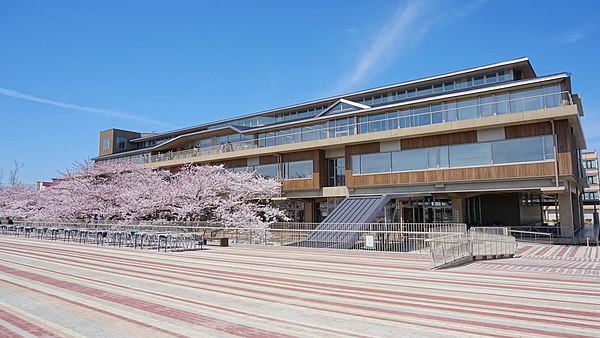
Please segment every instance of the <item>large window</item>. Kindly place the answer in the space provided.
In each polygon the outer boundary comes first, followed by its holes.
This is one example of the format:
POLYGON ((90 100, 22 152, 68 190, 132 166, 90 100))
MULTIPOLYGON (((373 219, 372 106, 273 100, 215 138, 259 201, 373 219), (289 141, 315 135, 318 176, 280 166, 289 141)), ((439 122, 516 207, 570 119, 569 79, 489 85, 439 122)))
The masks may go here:
POLYGON ((496 141, 415 149, 381 153, 358 155, 352 156, 352 171, 354 175, 434 169, 441 168, 477 166, 554 160, 552 149, 553 136, 549 135, 525 138, 496 141))
POLYGON ((126 147, 126 145, 127 139, 122 137, 118 137, 116 138, 117 148, 120 149, 125 149, 126 147))
POLYGON ((529 139, 520 139, 506 140, 502 142, 495 142, 493 145, 494 163, 511 163, 516 162, 537 161, 544 160, 544 138, 535 138, 529 139))
POLYGON ((468 166, 487 165, 492 164, 492 158, 491 143, 488 142, 484 143, 480 143, 457 145, 449 147, 449 158, 451 167, 459 167, 468 166))
POLYGON ((587 181, 588 179, 589 184, 598 184, 598 176, 596 175, 592 176, 587 176, 587 181))
POLYGON ((265 178, 278 178, 280 173, 285 180, 292 179, 309 179, 313 177, 313 160, 307 160, 305 161, 286 162, 281 164, 281 171, 279 164, 271 164, 241 167, 231 168, 231 170, 235 172, 240 171, 253 171, 257 174, 265 178))
POLYGON ((392 153, 392 162, 391 171, 403 171, 425 169, 428 167, 428 148, 419 149, 400 151, 392 153))
POLYGON ((284 179, 307 179, 313 177, 313 160, 303 161, 291 162, 283 163, 284 170, 283 171, 284 175, 284 179))
POLYGON ((391 154, 388 152, 384 153, 378 153, 363 155, 361 157, 361 161, 360 163, 362 172, 363 171, 374 173, 389 172, 391 165, 391 154))

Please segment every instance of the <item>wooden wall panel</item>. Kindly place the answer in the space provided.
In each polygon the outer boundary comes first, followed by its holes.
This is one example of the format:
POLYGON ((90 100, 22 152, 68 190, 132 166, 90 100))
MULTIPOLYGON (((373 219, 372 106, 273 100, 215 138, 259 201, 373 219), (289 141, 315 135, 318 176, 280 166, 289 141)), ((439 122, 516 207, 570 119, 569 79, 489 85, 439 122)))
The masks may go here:
POLYGON ((283 181, 283 190, 291 190, 306 189, 310 189, 319 188, 318 183, 315 187, 315 181, 319 182, 318 181, 318 176, 315 180, 315 176, 314 175, 312 179, 307 179, 287 180, 283 181))
POLYGON ((477 142, 477 131, 467 131, 465 132, 428 136, 405 139, 401 140, 401 149, 406 150, 411 149, 431 147, 448 145, 468 143, 472 143, 477 142))
POLYGON ((531 163, 501 166, 497 166, 433 170, 397 173, 371 175, 347 176, 348 186, 353 187, 376 185, 405 184, 412 183, 440 183, 456 181, 482 180, 548 176, 554 175, 554 166, 553 162, 546 162, 542 163, 531 163))
POLYGON ((345 147, 345 149, 346 155, 350 155, 350 156, 358 154, 365 154, 376 153, 380 152, 380 143, 378 142, 372 142, 374 143, 370 143, 355 145, 350 145, 345 147))
POLYGON ((574 138, 572 134, 570 125, 567 120, 555 121, 555 128, 557 136, 558 150, 559 153, 566 152, 571 152, 571 142, 574 142, 574 138))
POLYGON ((247 166, 247 159, 245 158, 239 158, 241 159, 236 159, 226 160, 216 163, 218 162, 216 162, 210 164, 217 165, 222 164, 227 168, 243 167, 247 166))
POLYGON ((524 125, 512 126, 505 127, 505 135, 506 139, 519 138, 536 136, 547 135, 552 135, 552 127, 550 122, 543 122, 537 123, 524 125))
POLYGON ((570 153, 565 152, 563 153, 559 153, 559 173, 562 175, 569 175, 571 174, 576 175, 575 170, 576 172, 576 166, 574 169, 573 164, 572 157, 570 153))

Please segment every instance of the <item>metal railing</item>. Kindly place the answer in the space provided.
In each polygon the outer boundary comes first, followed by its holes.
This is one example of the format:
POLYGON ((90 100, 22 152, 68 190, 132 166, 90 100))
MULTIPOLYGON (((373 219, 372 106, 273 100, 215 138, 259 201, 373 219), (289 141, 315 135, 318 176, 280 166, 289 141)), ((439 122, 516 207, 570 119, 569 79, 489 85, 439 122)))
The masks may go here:
POLYGON ((452 107, 429 112, 380 119, 373 121, 350 123, 338 126, 331 126, 325 123, 314 125, 311 131, 288 132, 282 135, 272 135, 255 139, 178 151, 171 151, 155 154, 148 153, 105 160, 118 162, 129 161, 142 164, 201 157, 218 154, 260 148, 346 136, 395 129, 407 128, 432 124, 485 117, 500 114, 506 114, 573 104, 571 94, 566 91, 562 92, 532 96, 516 99, 504 100, 461 107, 452 107), (470 117, 460 119, 461 112, 470 117), (502 112, 498 112, 499 107, 503 107, 502 112))
POLYGON ((186 250, 193 250, 202 248, 204 238, 200 233, 191 231, 190 228, 184 229, 178 226, 165 226, 121 225, 99 226, 95 224, 74 222, 30 222, 24 221, 13 224, 0 224, 0 234, 18 237, 31 238, 88 244, 121 246, 143 249, 155 249, 167 251, 186 250))
POLYGON ((514 230, 510 229, 512 230, 508 230, 508 233, 516 238, 516 241, 521 242, 527 242, 539 244, 554 244, 553 233, 538 232, 518 230, 514 230))
POLYGON ((342 223, 334 224, 335 229, 317 229, 320 223, 304 223, 288 222, 274 223, 265 228, 249 227, 231 227, 203 222, 132 222, 118 221, 76 222, 58 221, 18 221, 21 226, 63 229, 77 229, 96 232, 115 232, 119 231, 145 234, 144 239, 148 241, 156 238, 155 234, 167 233, 174 234, 193 234, 203 238, 227 238, 229 243, 280 246, 298 246, 312 248, 345 249, 400 252, 417 251, 427 251, 429 247, 427 240, 453 234, 466 234, 466 225, 459 223, 342 223), (356 235, 356 240, 348 248, 348 243, 340 241, 334 242, 310 241, 310 236, 316 233, 350 233, 356 235))
POLYGON ((517 243, 514 237, 510 235, 507 227, 472 227, 469 231, 462 234, 455 234, 428 239, 430 250, 432 268, 439 268, 453 264, 457 264, 479 258, 493 258, 508 257, 514 255, 517 249, 517 243))

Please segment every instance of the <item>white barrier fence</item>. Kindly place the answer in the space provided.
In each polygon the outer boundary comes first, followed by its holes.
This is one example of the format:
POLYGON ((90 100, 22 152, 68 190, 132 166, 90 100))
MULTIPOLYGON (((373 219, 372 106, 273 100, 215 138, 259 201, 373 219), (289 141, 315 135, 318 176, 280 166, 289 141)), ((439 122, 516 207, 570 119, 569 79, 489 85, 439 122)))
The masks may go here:
POLYGON ((499 258, 510 257, 516 253, 517 247, 516 238, 510 235, 507 227, 475 227, 468 230, 468 233, 448 235, 428 239, 429 246, 432 264, 432 268, 438 268, 454 264, 458 264, 476 259, 499 258))

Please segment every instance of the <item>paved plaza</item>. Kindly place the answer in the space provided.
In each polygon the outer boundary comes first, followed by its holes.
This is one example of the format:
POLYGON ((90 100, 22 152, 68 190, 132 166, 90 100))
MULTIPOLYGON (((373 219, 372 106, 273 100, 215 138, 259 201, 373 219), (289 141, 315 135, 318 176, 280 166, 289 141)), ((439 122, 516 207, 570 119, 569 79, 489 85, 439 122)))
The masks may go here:
POLYGON ((580 247, 527 245, 520 248, 519 258, 478 262, 442 271, 430 271, 428 254, 384 253, 252 246, 214 247, 192 252, 161 252, 21 238, 3 235, 0 239, 0 337, 34 336, 55 337, 163 337, 170 336, 215 337, 224 336, 265 337, 293 336, 308 337, 338 336, 367 337, 461 337, 476 336, 559 337, 600 336, 600 250, 596 247, 580 247))

